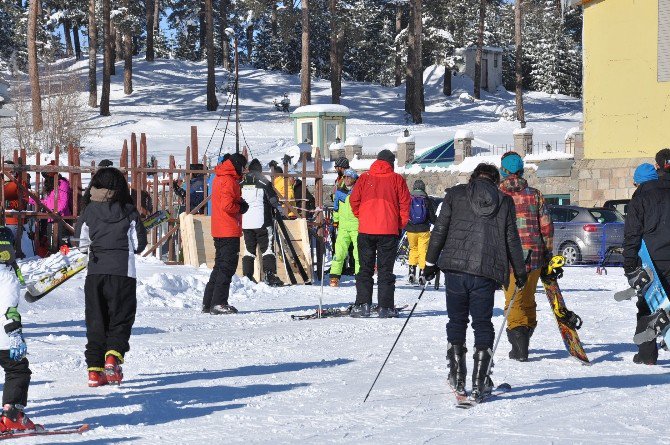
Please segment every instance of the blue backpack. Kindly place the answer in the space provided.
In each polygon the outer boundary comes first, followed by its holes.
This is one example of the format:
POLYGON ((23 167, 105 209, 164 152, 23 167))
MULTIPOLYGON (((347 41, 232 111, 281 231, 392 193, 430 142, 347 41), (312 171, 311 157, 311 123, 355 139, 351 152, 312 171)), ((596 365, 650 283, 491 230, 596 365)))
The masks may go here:
POLYGON ((410 218, 409 216, 410 223, 415 225, 424 224, 428 219, 428 208, 427 199, 423 196, 411 196, 410 218))

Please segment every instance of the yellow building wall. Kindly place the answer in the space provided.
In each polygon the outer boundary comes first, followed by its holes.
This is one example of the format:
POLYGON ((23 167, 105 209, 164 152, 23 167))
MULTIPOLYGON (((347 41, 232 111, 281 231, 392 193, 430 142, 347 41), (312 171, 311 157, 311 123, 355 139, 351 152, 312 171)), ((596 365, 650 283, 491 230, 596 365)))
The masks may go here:
POLYGON ((584 5, 584 115, 585 159, 605 159, 653 156, 660 148, 670 148, 670 82, 657 82, 658 51, 658 0, 595 0, 584 5))

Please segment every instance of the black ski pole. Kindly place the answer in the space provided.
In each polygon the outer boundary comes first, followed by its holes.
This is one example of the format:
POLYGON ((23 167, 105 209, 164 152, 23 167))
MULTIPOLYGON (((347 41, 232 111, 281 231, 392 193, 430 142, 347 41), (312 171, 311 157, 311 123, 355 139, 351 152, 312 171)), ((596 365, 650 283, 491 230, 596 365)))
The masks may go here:
POLYGON ((423 287, 407 318, 400 331, 392 347, 383 363, 366 396, 365 395, 364 403, 366 402, 370 394, 382 372, 396 345, 415 310, 418 304, 427 288, 428 283, 426 282, 423 287))

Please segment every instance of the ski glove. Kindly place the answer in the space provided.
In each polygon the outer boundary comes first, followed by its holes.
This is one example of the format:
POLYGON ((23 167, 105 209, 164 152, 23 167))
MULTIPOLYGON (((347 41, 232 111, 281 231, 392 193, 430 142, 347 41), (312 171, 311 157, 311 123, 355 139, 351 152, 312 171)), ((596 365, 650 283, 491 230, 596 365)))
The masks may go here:
POLYGON ((22 360, 27 354, 27 346, 23 337, 21 328, 15 330, 8 333, 9 339, 10 340, 9 355, 11 360, 18 361, 22 360))
POLYGON ((528 278, 527 274, 523 274, 523 275, 515 277, 515 283, 517 290, 522 289, 525 285, 528 279, 528 278))
POLYGON ((647 272, 640 266, 631 272, 624 274, 628 280, 629 286, 637 291, 635 292, 641 292, 651 281, 651 279, 647 272))
POLYGON ((240 214, 244 214, 248 211, 249 207, 248 203, 243 199, 240 199, 239 203, 240 209, 240 214))
POLYGON ((423 272, 426 281, 432 281, 435 277, 439 271, 439 270, 436 265, 432 264, 426 263, 423 272))

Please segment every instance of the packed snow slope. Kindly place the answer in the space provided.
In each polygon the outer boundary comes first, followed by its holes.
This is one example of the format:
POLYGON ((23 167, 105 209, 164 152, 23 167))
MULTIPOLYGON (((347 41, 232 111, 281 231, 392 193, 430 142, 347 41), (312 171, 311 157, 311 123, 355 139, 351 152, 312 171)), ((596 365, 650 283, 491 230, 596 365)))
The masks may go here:
MULTIPOLYGON (((520 363, 507 359, 509 346, 504 338, 496 357, 493 378, 496 383, 509 382, 513 391, 468 411, 457 409, 447 383, 444 288, 426 291, 367 403, 361 403, 405 319, 332 319, 293 321, 289 315, 313 312, 320 292, 319 286, 299 286, 274 289, 235 279, 230 300, 240 311, 238 315, 213 316, 200 313, 200 300, 210 270, 181 266, 165 266, 155 260, 140 260, 138 266, 138 311, 121 387, 88 388, 83 351, 85 344, 83 272, 37 303, 20 305, 33 373, 28 412, 34 419, 52 428, 91 423, 91 431, 81 436, 33 438, 16 443, 143 443, 147 444, 216 443, 409 443, 540 443, 670 443, 663 413, 670 387, 668 352, 661 352, 658 367, 633 364, 634 303, 615 303, 611 295, 626 284, 620 268, 609 268, 609 275, 597 275, 593 267, 568 268, 561 282, 567 305, 584 319, 580 334, 593 365, 586 368, 566 354, 544 293, 538 289, 538 327, 532 339, 530 362, 520 363)), ((353 281, 345 281, 341 289, 324 288, 324 301, 327 307, 342 307, 355 300, 353 281)), ((420 289, 398 280, 396 305, 414 304, 420 289)), ((497 293, 493 320, 496 332, 502 321, 503 294, 497 293)), ((472 336, 469 332, 468 346, 472 352, 472 336)), ((396 274, 405 272, 397 263, 396 274)))
MULTIPOLYGON (((150 155, 156 155, 161 165, 166 165, 168 156, 172 154, 183 161, 186 146, 190 144, 190 126, 198 125, 200 154, 217 155, 223 143, 223 153, 235 147, 234 120, 224 134, 230 108, 230 96, 223 92, 218 93, 220 108, 214 112, 206 112, 206 64, 173 60, 158 60, 152 63, 136 57, 133 68, 133 94, 126 96, 123 92, 123 66, 120 62, 112 79, 110 108, 112 117, 99 117, 97 109, 91 109, 89 125, 97 128, 85 144, 86 152, 83 161, 98 160, 107 157, 117 159, 124 140, 129 138, 131 132, 147 134, 150 155)), ((512 133, 519 123, 505 119, 514 111, 514 94, 502 89, 494 94, 482 91, 482 100, 474 101, 465 97, 473 91, 472 81, 466 76, 453 77, 453 94, 449 98, 441 94, 445 68, 431 65, 424 72, 426 109, 423 125, 413 125, 406 120, 404 108, 404 84, 396 88, 356 82, 344 82, 342 104, 351 109, 346 135, 362 137, 365 152, 377 153, 385 144, 394 143, 407 127, 416 138, 417 152, 453 138, 458 129, 473 130, 475 138, 474 146, 486 148, 490 145, 513 144, 512 133)), ((282 156, 287 148, 294 145, 292 122, 288 115, 274 110, 273 99, 281 99, 286 92, 291 101, 291 112, 300 104, 300 76, 242 67, 240 77, 241 143, 249 146, 253 156, 265 161, 282 156)), ((524 96, 528 126, 534 129, 535 142, 562 143, 567 130, 578 125, 582 117, 581 99, 528 91, 524 96)), ((330 81, 315 79, 312 86, 312 104, 330 103, 330 81)), ((70 64, 69 71, 85 80, 87 73, 87 60, 70 64)), ((217 86, 225 90, 229 79, 222 69, 216 68, 217 86)), ((86 104, 88 93, 82 93, 82 99, 86 104)))

